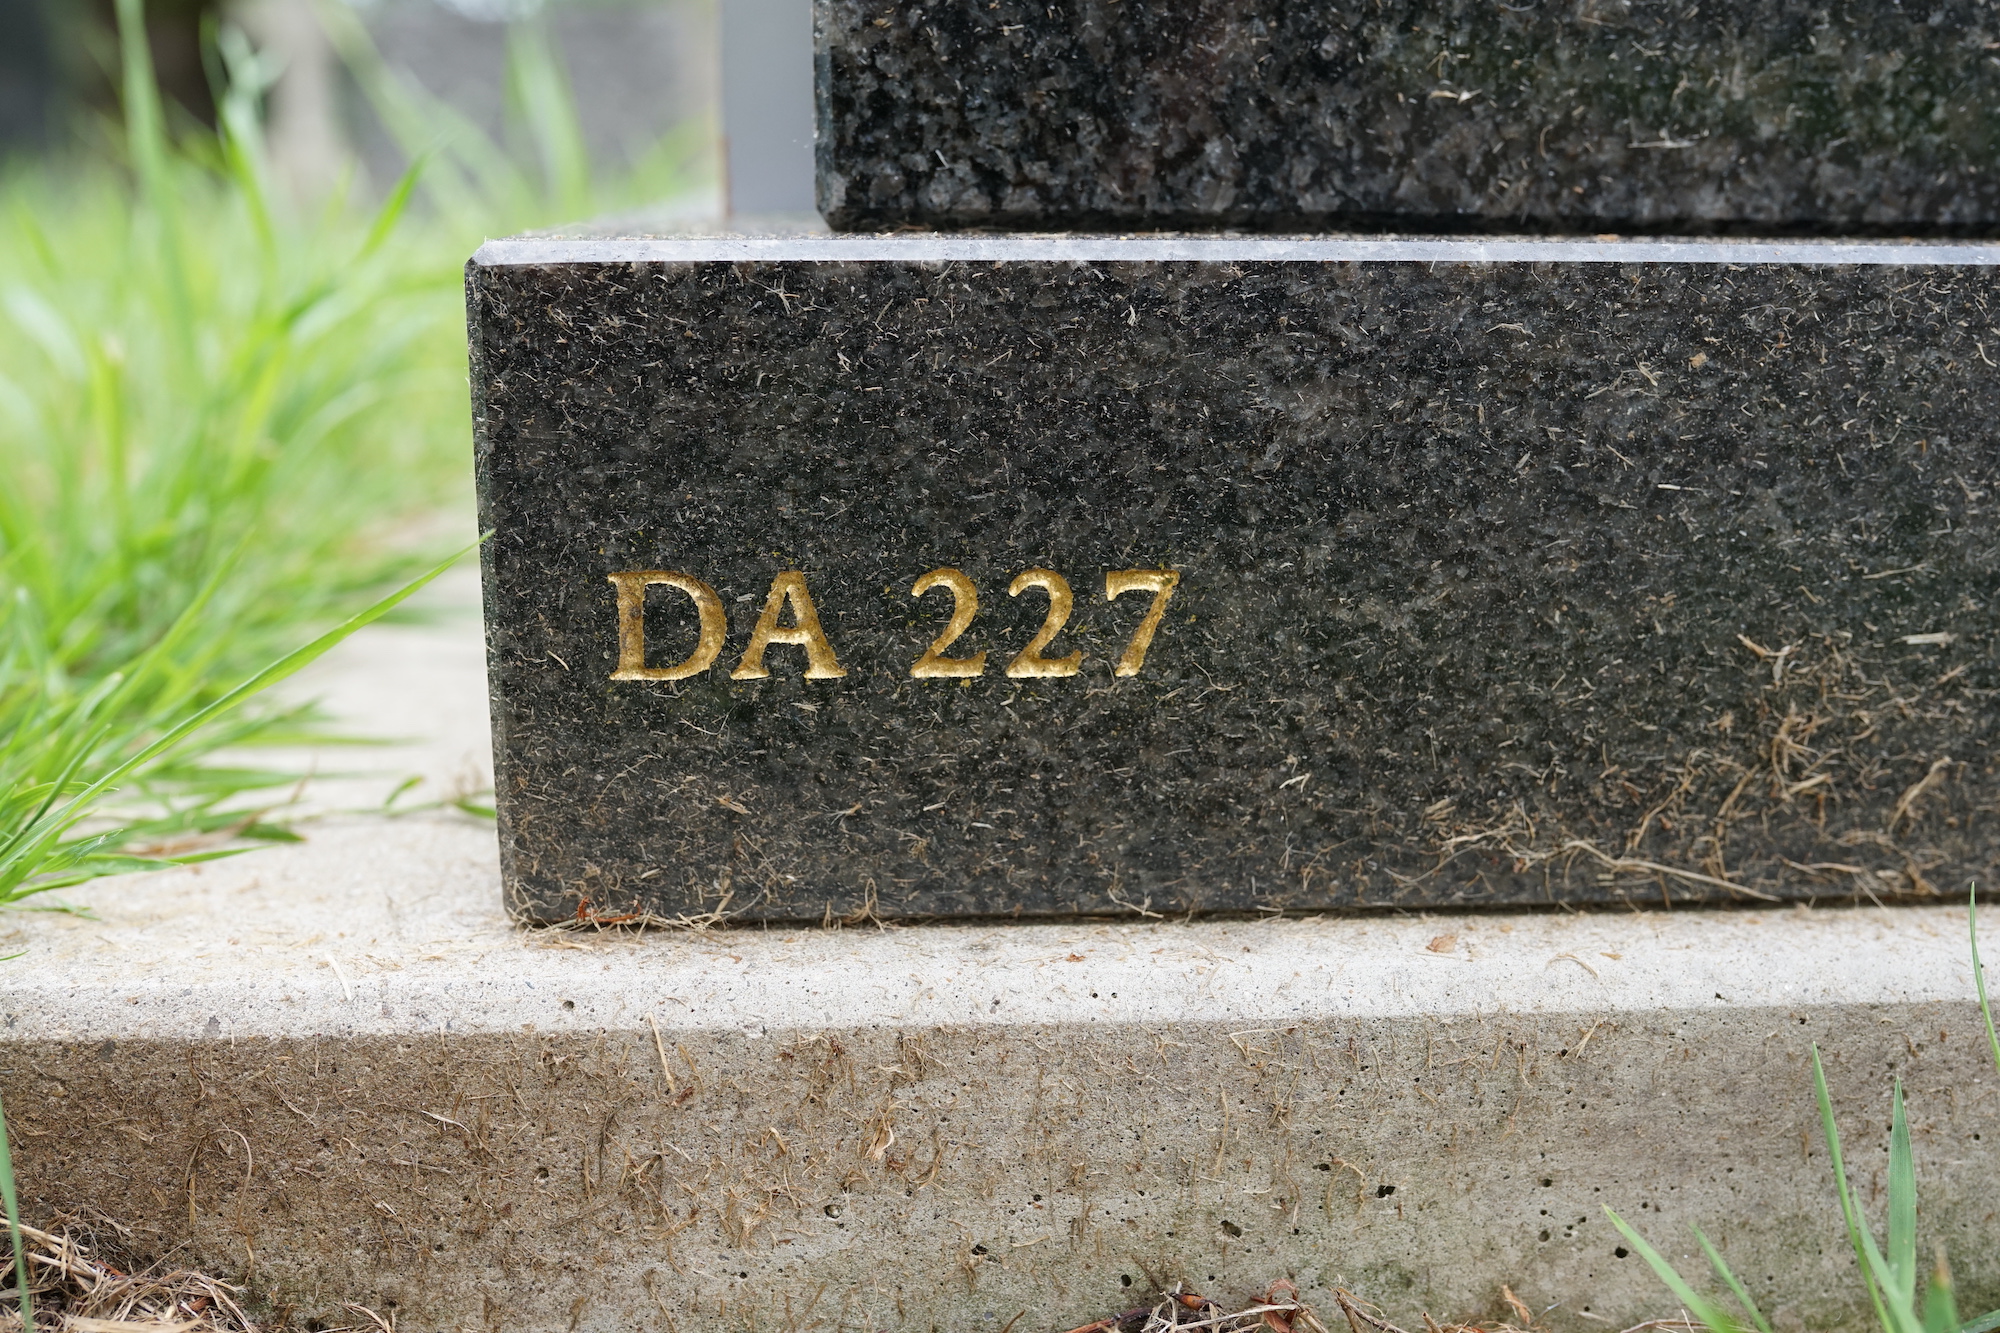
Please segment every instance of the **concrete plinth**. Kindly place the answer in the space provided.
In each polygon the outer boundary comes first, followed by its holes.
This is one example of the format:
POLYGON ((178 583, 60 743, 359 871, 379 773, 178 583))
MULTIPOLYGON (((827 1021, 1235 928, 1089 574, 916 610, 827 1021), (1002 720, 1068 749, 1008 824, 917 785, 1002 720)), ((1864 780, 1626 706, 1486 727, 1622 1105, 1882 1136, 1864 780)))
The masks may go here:
POLYGON ((1824 1047, 1861 1197, 1880 1207, 1890 1077, 1909 1090, 1927 1236, 1946 1242, 1968 1307, 2000 1304, 2000 1254, 1989 1244, 2000 1183, 1994 1074, 1978 1026, 1960 908, 1289 920, 648 934, 520 932, 502 918, 491 826, 431 816, 327 820, 303 844, 74 893, 98 918, 18 914, 0 920, 0 1000, 0 1076, 31 1216, 94 1207, 132 1227, 136 1250, 243 1275, 270 1306, 329 1316, 347 1299, 395 1311, 398 1329, 993 1329, 1063 1329, 1126 1306, 1175 1278, 1228 1297, 1292 1276, 1313 1301, 1341 1282, 1404 1318, 1498 1314, 1505 1283, 1558 1329, 1621 1328, 1673 1305, 1601 1214, 1610 1204, 1680 1257, 1690 1221, 1710 1232, 1782 1328, 1842 1326, 1863 1316, 1816 1125, 1807 1052, 1824 1047))

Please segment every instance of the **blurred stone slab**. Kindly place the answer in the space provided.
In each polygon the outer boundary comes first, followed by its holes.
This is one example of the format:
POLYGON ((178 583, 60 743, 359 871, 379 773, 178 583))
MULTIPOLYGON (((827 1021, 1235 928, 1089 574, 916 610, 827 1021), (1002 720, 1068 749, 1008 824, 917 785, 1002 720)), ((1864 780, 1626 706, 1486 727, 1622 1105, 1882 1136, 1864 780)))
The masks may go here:
MULTIPOLYGON (((538 42, 569 89, 569 106, 582 149, 599 172, 637 171, 657 189, 668 180, 716 207, 710 184, 723 93, 718 48, 722 7, 713 0, 608 0, 544 6, 535 0, 374 0, 355 8, 384 64, 412 86, 427 127, 460 120, 487 144, 511 144, 520 130, 516 62, 539 58, 538 42), (673 158, 685 163, 678 181, 661 169, 673 158), (519 23, 533 15, 533 31, 519 23)), ((385 191, 410 167, 412 150, 364 99, 335 83, 332 98, 313 111, 343 123, 372 180, 385 191)), ((275 10, 299 6, 299 0, 261 0, 275 10)))
POLYGON ((1579 4, 1372 0, 1147 3, 1143 0, 944 0, 898 5, 879 0, 817 0, 820 207, 837 230, 925 227, 1316 230, 1784 231, 1817 234, 1990 234, 2000 222, 2000 19, 1984 0, 1696 3, 1673 0, 1580 0, 1579 4))
MULTIPOLYGON (((1819 1042, 1851 1146, 1880 1133, 1892 1074, 1904 1079, 1917 1132, 1925 1234, 1944 1243, 1966 1308, 2000 1305, 2000 1251, 1991 1245, 1994 1085, 1974 1002, 1961 908, 1696 912, 676 933, 515 931, 501 912, 491 829, 415 819, 309 826, 307 843, 68 894, 93 914, 0 916, 0 993, 0 1078, 27 1217, 79 1216, 134 1262, 201 1267, 247 1283, 253 1310, 340 1328, 358 1301, 408 1329, 602 1333, 640 1328, 908 1331, 1072 1328, 1140 1303, 1175 1279, 1241 1301, 1286 1275, 1325 1311, 1338 1283, 1381 1303, 1393 1319, 1505 1317, 1504 1283, 1558 1333, 1624 1329, 1676 1306, 1601 1213, 1613 1206, 1687 1270, 1701 1262, 1687 1223, 1713 1235, 1779 1328, 1858 1328, 1867 1318, 1819 1143, 1808 1052, 1819 1042)), ((1849 1147, 1858 1185, 1881 1156, 1849 1147)))
POLYGON ((1918 897, 1991 875, 1999 852, 1993 603, 2000 560, 1995 246, 840 238, 493 242, 468 270, 498 795, 508 900, 524 918, 931 916, 1918 897))

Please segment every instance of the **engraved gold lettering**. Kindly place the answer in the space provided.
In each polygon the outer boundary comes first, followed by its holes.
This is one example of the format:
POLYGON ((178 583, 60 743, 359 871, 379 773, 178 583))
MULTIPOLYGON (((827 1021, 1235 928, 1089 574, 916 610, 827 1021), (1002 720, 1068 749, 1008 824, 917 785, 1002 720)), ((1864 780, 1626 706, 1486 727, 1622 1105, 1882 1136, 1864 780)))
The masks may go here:
POLYGON ((1049 596, 1049 608, 1041 628, 1024 649, 1005 667, 1007 677, 1057 678, 1075 676, 1079 672, 1082 655, 1080 649, 1060 659, 1044 658, 1041 654, 1062 629, 1071 615, 1073 599, 1070 587, 1061 574, 1042 568, 1031 568, 1018 575, 1009 587, 1009 595, 1017 597, 1029 588, 1042 588, 1049 596))
POLYGON ((838 679, 848 674, 840 665, 823 629, 801 571, 784 571, 775 576, 762 611, 738 666, 730 674, 736 680, 767 678, 770 674, 763 665, 765 650, 773 644, 802 646, 807 653, 806 679, 838 679), (781 627, 778 622, 780 611, 789 603, 795 620, 791 627, 781 627))
POLYGON ((954 568, 939 568, 920 576, 912 586, 911 596, 918 597, 935 588, 948 588, 954 596, 954 609, 949 623, 909 671, 913 678, 963 678, 983 675, 987 654, 983 649, 969 658, 953 659, 941 655, 969 628, 977 612, 978 598, 975 586, 965 574, 954 568))
MULTIPOLYGON (((625 571, 606 574, 617 596, 618 658, 611 680, 682 680, 712 668, 721 654, 727 633, 727 614, 713 587, 697 577, 673 571, 625 571), (688 595, 699 617, 695 649, 682 661, 670 666, 647 666, 645 611, 647 589, 658 583, 688 595)), ((741 680, 769 678, 763 659, 771 645, 799 646, 805 650, 807 680, 839 679, 847 676, 825 632, 801 570, 779 572, 731 679, 741 680), (791 624, 780 623, 788 606, 791 624)), ((974 678, 983 675, 989 653, 983 650, 958 659, 944 655, 969 629, 979 610, 978 588, 961 570, 944 566, 917 577, 909 593, 916 598, 941 588, 953 593, 951 620, 910 668, 912 678, 974 678)), ((1073 592, 1067 580, 1054 570, 1037 567, 1020 572, 1007 589, 1013 598, 1031 589, 1042 589, 1050 599, 1045 617, 1034 637, 1005 667, 1010 678, 1065 678, 1079 675, 1083 654, 1080 649, 1060 658, 1043 656, 1074 614, 1073 592)), ((1182 575, 1168 568, 1106 571, 1104 596, 1108 604, 1133 591, 1151 591, 1153 599, 1113 668, 1119 678, 1139 675, 1182 575)))
POLYGON ((1127 592, 1141 590, 1154 592, 1153 601, 1114 668, 1115 676, 1126 677, 1137 675, 1143 666, 1149 648, 1180 578, 1180 573, 1170 570, 1126 570, 1106 572, 1105 593, 1107 602, 1113 601, 1127 592))
POLYGON ((619 652, 617 666, 609 678, 615 680, 677 680, 689 678, 710 668, 722 650, 726 629, 726 615, 716 591, 700 579, 673 571, 630 571, 607 574, 607 579, 616 587, 619 652), (645 589, 651 585, 666 585, 687 594, 693 601, 698 614, 699 632, 695 650, 677 666, 647 667, 644 622, 645 589))

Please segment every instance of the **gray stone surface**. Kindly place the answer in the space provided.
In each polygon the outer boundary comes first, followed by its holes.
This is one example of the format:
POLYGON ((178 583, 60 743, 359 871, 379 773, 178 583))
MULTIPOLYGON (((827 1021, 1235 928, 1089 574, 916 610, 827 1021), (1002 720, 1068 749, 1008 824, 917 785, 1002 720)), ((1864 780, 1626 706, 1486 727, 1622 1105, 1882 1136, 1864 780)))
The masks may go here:
POLYGON ((1372 225, 1404 230, 1791 231, 1821 234, 1991 233, 1999 221, 2000 17, 1990 0, 1686 3, 1681 0, 1601 0, 1513 5, 1457 0, 1181 0, 925 0, 817 0, 820 204, 837 230, 895 227, 1320 229, 1372 225))
POLYGON ((722 124, 727 159, 725 212, 738 227, 743 219, 772 214, 811 214, 815 191, 812 26, 811 0, 731 0, 719 6, 722 124))
POLYGON ((1996 247, 928 238, 511 241, 486 247, 469 270, 499 799, 510 903, 528 918, 904 916, 1921 897, 1989 873, 1996 859, 1992 615, 2000 335, 1989 329, 1996 247), (917 583, 934 568, 961 571, 979 606, 940 674, 915 670, 957 597, 917 583), (1140 570, 1179 576, 1141 669, 1122 675, 1153 594, 1140 570), (1054 599, 1038 569, 1065 576, 1075 613, 1036 661, 1026 648, 1054 599), (806 639, 795 583, 809 593, 822 642, 806 639), (781 632, 759 655, 757 623, 781 632))

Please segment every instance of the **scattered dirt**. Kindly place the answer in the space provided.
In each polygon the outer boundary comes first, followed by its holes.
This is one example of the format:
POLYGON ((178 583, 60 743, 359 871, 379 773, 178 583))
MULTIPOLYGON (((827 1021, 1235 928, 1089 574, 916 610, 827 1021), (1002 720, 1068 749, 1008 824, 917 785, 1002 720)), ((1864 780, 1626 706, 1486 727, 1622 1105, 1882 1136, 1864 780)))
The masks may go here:
MULTIPOLYGON (((293 1333, 284 1318, 260 1326, 237 1303, 245 1289, 196 1271, 158 1266, 128 1273, 114 1262, 124 1228, 103 1216, 57 1219, 51 1231, 21 1226, 35 1328, 50 1333, 293 1333)), ((1280 1279, 1249 1304, 1234 1310, 1179 1283, 1150 1302, 1067 1331, 1082 1333, 1332 1333, 1290 1280, 1280 1279)), ((1425 1313, 1423 1333, 1547 1333, 1510 1289, 1502 1291, 1516 1321, 1440 1324, 1425 1313)), ((1350 1333, 1404 1333, 1372 1306, 1341 1287, 1333 1295, 1350 1333)), ((11 1246, 0 1242, 0 1333, 22 1333, 23 1321, 11 1246)), ((315 1329, 313 1333, 395 1333, 393 1322, 363 1306, 346 1304, 355 1322, 338 1328, 315 1329)), ((1700 1326, 1684 1319, 1647 1321, 1622 1333, 1700 1333, 1700 1326)))
MULTIPOLYGON (((1295 1283, 1280 1279, 1246 1307, 1231 1310, 1207 1296, 1189 1291, 1181 1283, 1161 1294, 1156 1303, 1139 1306, 1068 1331, 1072 1333, 1167 1333, 1171 1330, 1202 1330, 1206 1333, 1331 1333, 1312 1308, 1301 1300, 1295 1283)), ((1424 1314, 1425 1333, 1545 1333, 1525 1304, 1504 1286, 1503 1297, 1519 1322, 1441 1323, 1424 1314)), ((1350 1333, 1405 1333, 1382 1317, 1380 1310, 1343 1288, 1335 1288, 1335 1298, 1350 1333)), ((1622 1333, 1700 1333, 1700 1325, 1683 1319, 1646 1321, 1622 1333)))

